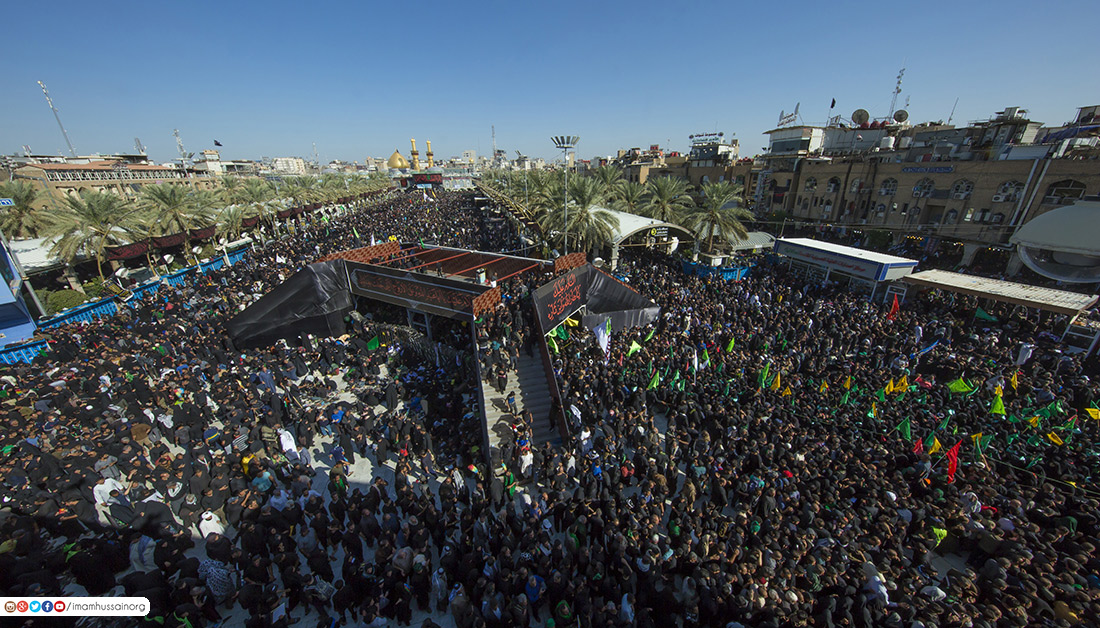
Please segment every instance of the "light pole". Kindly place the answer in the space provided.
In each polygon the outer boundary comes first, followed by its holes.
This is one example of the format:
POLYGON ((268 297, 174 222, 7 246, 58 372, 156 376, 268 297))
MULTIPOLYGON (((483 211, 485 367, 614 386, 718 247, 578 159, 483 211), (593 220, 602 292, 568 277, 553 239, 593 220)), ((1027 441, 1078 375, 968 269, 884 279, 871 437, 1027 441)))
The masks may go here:
POLYGON ((579 136, 553 136, 552 140, 557 148, 563 151, 563 165, 565 174, 563 191, 564 195, 564 221, 563 244, 563 255, 568 255, 568 167, 568 150, 574 148, 579 140, 579 136))

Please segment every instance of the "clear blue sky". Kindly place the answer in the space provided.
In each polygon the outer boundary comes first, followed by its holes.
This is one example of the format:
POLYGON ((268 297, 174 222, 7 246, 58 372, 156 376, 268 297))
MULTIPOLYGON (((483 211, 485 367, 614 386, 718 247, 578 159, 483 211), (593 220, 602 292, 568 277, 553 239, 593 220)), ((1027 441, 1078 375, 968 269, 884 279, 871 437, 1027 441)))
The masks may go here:
POLYGON ((449 157, 469 148, 489 153, 494 123, 499 148, 553 159, 551 134, 579 134, 582 159, 652 142, 683 151, 689 134, 719 130, 737 135, 743 156, 759 153, 780 112, 800 103, 804 123, 823 123, 832 97, 845 117, 859 106, 885 116, 898 69, 907 66, 900 103, 909 95, 912 121, 947 119, 957 97, 956 123, 985 118, 1006 106, 1019 105, 1048 125, 1068 121, 1078 106, 1100 103, 1100 89, 1090 43, 1095 1, 882 3, 878 2, 511 2, 115 2, 10 2, 4 9, 6 25, 0 151, 10 155, 26 143, 37 153, 58 153, 65 145, 36 81, 46 82, 78 153, 132 151, 134 136, 140 137, 156 161, 177 157, 172 129, 179 128, 187 150, 197 152, 221 140, 223 157, 311 156, 314 141, 322 160, 387 156, 396 148, 408 155, 408 138, 431 139, 437 156, 449 157))

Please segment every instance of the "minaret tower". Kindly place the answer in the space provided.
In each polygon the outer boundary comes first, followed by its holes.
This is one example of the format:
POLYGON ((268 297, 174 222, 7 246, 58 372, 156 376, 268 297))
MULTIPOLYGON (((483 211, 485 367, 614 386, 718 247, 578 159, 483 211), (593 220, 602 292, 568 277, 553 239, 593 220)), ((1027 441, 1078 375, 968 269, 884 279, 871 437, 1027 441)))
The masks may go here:
POLYGON ((411 144, 411 159, 412 167, 413 171, 419 171, 420 169, 419 153, 416 147, 416 142, 414 138, 410 140, 411 144))
POLYGON ((432 148, 431 147, 431 141, 427 139, 426 143, 427 147, 426 153, 427 161, 427 166, 430 170, 434 165, 432 148))

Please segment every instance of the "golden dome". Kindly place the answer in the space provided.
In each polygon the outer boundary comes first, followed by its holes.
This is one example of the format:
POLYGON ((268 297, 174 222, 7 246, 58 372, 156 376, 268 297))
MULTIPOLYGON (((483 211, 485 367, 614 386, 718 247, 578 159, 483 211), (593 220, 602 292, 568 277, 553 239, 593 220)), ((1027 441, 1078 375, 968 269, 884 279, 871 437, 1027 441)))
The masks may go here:
POLYGON ((410 166, 409 162, 396 150, 394 152, 387 161, 388 168, 393 169, 408 169, 410 166))

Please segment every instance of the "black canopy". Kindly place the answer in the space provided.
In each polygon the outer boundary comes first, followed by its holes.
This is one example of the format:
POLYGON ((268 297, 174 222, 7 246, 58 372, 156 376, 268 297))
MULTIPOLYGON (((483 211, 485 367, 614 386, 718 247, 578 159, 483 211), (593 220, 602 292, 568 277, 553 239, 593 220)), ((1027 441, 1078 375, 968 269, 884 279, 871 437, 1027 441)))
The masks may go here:
POLYGON ((228 322, 227 329, 236 346, 240 348, 267 346, 280 339, 290 339, 307 334, 321 336, 342 335, 346 330, 343 318, 353 307, 344 260, 334 260, 311 264, 288 279, 228 322))

